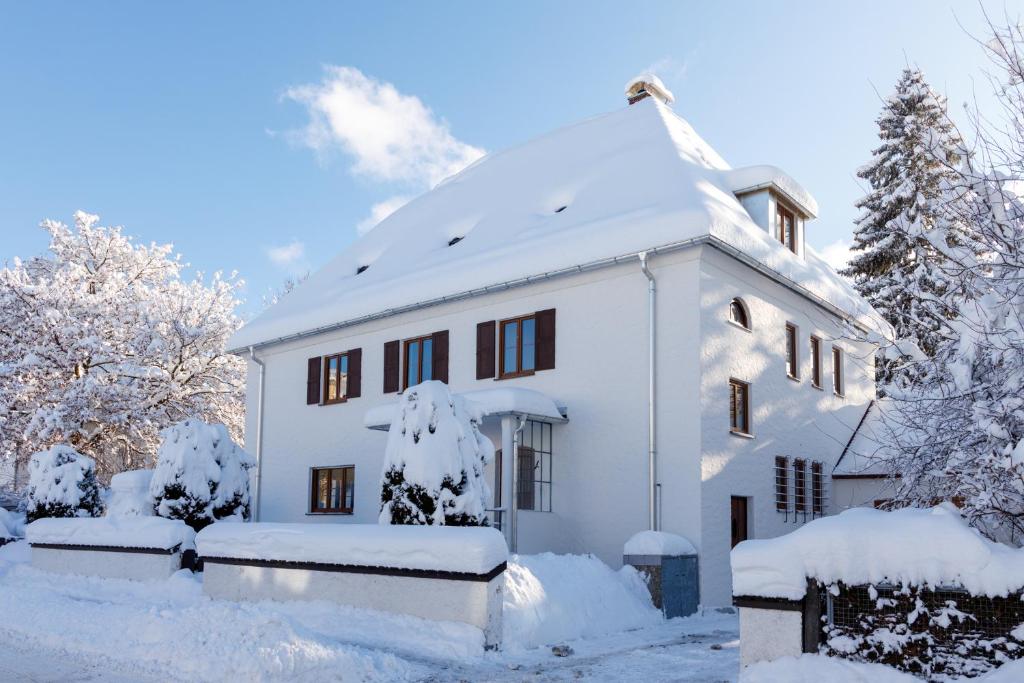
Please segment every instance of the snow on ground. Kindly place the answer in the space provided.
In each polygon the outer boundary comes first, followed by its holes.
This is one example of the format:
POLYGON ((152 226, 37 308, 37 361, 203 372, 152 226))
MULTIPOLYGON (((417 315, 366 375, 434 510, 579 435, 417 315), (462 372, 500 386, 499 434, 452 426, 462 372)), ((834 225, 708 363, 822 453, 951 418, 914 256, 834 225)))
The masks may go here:
POLYGON ((186 571, 160 582, 137 582, 69 576, 55 577, 27 566, 30 551, 23 541, 0 547, 0 647, 6 658, 0 666, 0 680, 154 680, 169 677, 194 680, 255 680, 438 681, 480 680, 497 681, 623 680, 630 678, 656 680, 736 681, 738 666, 736 615, 712 612, 705 616, 665 621, 643 605, 635 573, 613 571, 592 558, 547 555, 513 558, 510 573, 517 597, 509 598, 510 641, 503 652, 483 654, 481 631, 464 624, 432 622, 320 602, 240 603, 210 600, 202 594, 200 581, 186 571), (569 644, 576 653, 566 658, 554 657, 547 644, 569 644), (576 615, 561 605, 567 600, 582 607, 576 615))
MULTIPOLYGON (((883 665, 848 661, 821 655, 803 655, 798 658, 786 657, 770 662, 757 663, 745 669, 740 677, 740 683, 821 683, 827 681, 831 683, 922 683, 922 679, 883 665)), ((1018 683, 1024 679, 1024 660, 1006 664, 981 677, 966 679, 949 679, 968 681, 972 683, 1018 683)))

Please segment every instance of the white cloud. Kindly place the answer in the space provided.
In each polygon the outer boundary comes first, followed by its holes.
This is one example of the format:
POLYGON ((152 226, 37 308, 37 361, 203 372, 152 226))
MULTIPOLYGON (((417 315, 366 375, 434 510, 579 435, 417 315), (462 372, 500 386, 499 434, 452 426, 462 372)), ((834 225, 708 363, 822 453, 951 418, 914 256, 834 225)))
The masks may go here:
POLYGON ((352 67, 327 66, 323 82, 293 87, 285 92, 284 97, 302 104, 307 108, 311 120, 303 129, 289 131, 289 138, 324 155, 338 148, 354 158, 352 171, 377 181, 406 183, 418 186, 432 186, 483 156, 484 150, 460 141, 452 135, 446 122, 438 118, 417 96, 401 94, 391 83, 379 81, 352 67))
POLYGON ((820 249, 820 255, 834 270, 839 271, 847 266, 851 257, 851 244, 842 238, 820 249))
POLYGON ((280 268, 292 272, 301 271, 305 260, 305 246, 303 242, 296 240, 288 244, 274 247, 269 247, 265 249, 266 254, 270 261, 280 268))
POLYGON ((358 233, 361 237, 390 215, 409 201, 412 198, 405 196, 395 196, 375 204, 371 208, 370 215, 358 223, 356 227, 358 233))

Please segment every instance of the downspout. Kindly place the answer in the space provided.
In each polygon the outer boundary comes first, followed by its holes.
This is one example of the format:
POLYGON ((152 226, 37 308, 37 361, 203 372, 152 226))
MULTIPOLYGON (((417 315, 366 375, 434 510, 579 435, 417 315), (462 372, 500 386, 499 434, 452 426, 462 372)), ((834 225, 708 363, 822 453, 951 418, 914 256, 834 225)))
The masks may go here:
POLYGON ((259 377, 257 395, 256 436, 255 440, 256 458, 256 488, 254 506, 252 517, 254 521, 259 521, 262 483, 262 458, 263 426, 264 394, 265 366, 264 362, 256 357, 253 346, 249 346, 249 352, 250 360, 259 366, 259 377))
POLYGON ((648 281, 648 327, 649 349, 648 423, 649 515, 649 525, 651 530, 657 531, 660 527, 658 509, 657 459, 656 442, 656 321, 656 287, 655 278, 648 266, 648 252, 644 251, 638 254, 641 269, 648 281))
POLYGON ((510 550, 514 553, 518 553, 518 480, 519 464, 518 460, 522 433, 526 422, 526 416, 517 415, 518 425, 513 433, 512 448, 512 483, 509 503, 506 507, 511 512, 509 517, 511 546, 510 550))

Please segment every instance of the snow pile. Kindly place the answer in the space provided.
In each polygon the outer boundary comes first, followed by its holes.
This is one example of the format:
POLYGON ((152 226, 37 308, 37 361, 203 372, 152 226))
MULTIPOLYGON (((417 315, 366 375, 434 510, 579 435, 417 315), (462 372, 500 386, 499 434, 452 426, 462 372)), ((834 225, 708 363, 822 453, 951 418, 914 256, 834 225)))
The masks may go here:
POLYGON ((45 544, 99 546, 169 550, 180 545, 184 549, 194 548, 195 532, 182 521, 155 517, 105 517, 86 519, 66 519, 50 518, 37 520, 26 526, 26 537, 30 544, 45 544))
POLYGON ((382 474, 382 504, 379 520, 381 524, 444 525, 470 526, 487 524, 486 509, 490 506, 491 494, 483 469, 494 457, 494 445, 479 430, 482 414, 479 406, 452 395, 446 384, 438 381, 427 381, 405 390, 400 400, 398 416, 389 429, 382 474))
POLYGON ((154 514, 153 507, 153 498, 149 490, 154 470, 142 469, 115 474, 111 479, 110 492, 107 502, 106 516, 111 517, 127 517, 150 516, 154 514))
POLYGON ((195 419, 188 419, 162 431, 163 442, 158 453, 157 465, 151 479, 149 491, 155 502, 155 514, 174 519, 181 519, 197 530, 217 520, 232 519, 243 520, 249 517, 249 479, 248 470, 255 466, 255 460, 232 441, 224 425, 209 425, 195 419))
POLYGON ((648 590, 638 572, 629 566, 615 572, 592 555, 560 555, 545 553, 538 555, 517 555, 512 557, 506 574, 503 611, 505 648, 531 648, 658 624, 663 620, 660 611, 653 607, 648 590))
POLYGON ((648 530, 639 532, 630 538, 624 546, 623 555, 647 555, 670 556, 696 555, 697 551, 693 544, 687 539, 681 536, 665 532, 648 530))
POLYGON ((988 540, 964 522, 954 507, 944 504, 930 509, 909 508, 888 512, 867 508, 850 509, 836 516, 818 519, 791 533, 774 539, 745 541, 732 550, 733 595, 773 597, 796 600, 802 598, 806 589, 806 576, 825 583, 872 584, 887 582, 895 584, 932 587, 958 585, 975 595, 1003 596, 1024 587, 1024 549, 1017 549, 988 540))
POLYGON ((461 572, 485 574, 507 560, 507 548, 503 536, 496 529, 481 527, 436 527, 405 525, 269 523, 217 523, 204 528, 196 538, 198 553, 204 557, 216 557, 326 563, 331 564, 461 572))
MULTIPOLYGON (((787 656, 769 662, 765 661, 756 663, 741 671, 739 683, 859 683, 921 683, 921 678, 880 664, 857 662, 815 654, 805 654, 798 657, 787 656)), ((1017 683, 1024 679, 1024 659, 1006 663, 982 676, 963 679, 976 683, 1017 683)))
POLYGON ((66 445, 55 445, 47 450, 34 454, 29 463, 29 480, 27 498, 27 519, 32 520, 44 517, 57 517, 96 516, 100 514, 102 506, 99 487, 95 474, 95 462, 66 445))
POLYGON ((0 540, 14 538, 18 538, 24 536, 24 516, 20 514, 10 512, 4 508, 0 508, 0 540))

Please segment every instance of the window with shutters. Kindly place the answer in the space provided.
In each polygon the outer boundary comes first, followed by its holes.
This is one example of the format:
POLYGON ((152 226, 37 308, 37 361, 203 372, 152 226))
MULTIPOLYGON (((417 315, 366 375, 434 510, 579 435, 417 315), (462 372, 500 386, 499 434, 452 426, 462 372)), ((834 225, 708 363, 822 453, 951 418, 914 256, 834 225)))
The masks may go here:
POLYGON ((844 395, 843 359, 843 351, 838 347, 834 345, 832 349, 833 361, 833 389, 835 395, 841 397, 844 395))
POLYGON ((821 339, 812 335, 810 339, 811 371, 811 382, 813 387, 820 389, 822 388, 821 366, 821 339))
POLYGON ((799 379, 799 364, 797 343, 798 333, 797 327, 790 323, 785 324, 785 340, 786 368, 787 376, 792 379, 799 379))
POLYGON ((797 253, 796 222, 794 212, 785 207, 781 202, 776 201, 777 212, 776 213, 776 238, 791 251, 797 253))
POLYGON ((807 511, 806 480, 806 462, 802 459, 794 459, 794 510, 798 513, 803 513, 807 511))
POLYGON ((324 357, 323 403, 327 404, 345 401, 347 397, 349 366, 348 353, 342 353, 324 357))
POLYGON ((730 387, 730 432, 742 435, 751 435, 749 410, 750 402, 750 384, 732 378, 729 383, 730 387))
POLYGON ((414 386, 422 382, 432 379, 433 355, 433 336, 428 336, 405 341, 405 350, 404 357, 406 371, 404 375, 404 387, 414 386))
POLYGON ((499 377, 504 378, 532 374, 536 368, 536 315, 530 315, 503 321, 500 325, 499 361, 500 361, 499 377))
POLYGON ((310 513, 333 513, 352 514, 354 505, 354 466, 311 468, 311 484, 310 513))
POLYGON ((776 511, 785 513, 789 511, 789 491, 788 458, 778 455, 775 459, 775 491, 776 511))

